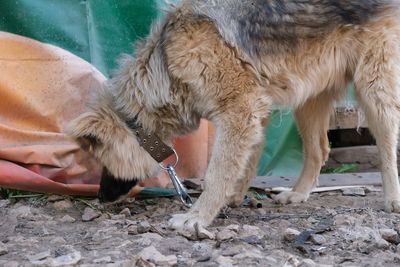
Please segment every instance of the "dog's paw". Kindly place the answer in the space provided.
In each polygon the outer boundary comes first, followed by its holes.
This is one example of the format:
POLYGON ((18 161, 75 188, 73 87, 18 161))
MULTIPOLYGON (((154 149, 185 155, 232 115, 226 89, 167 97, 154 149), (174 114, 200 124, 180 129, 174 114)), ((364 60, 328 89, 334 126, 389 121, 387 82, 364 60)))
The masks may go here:
POLYGON ((391 213, 400 213, 400 200, 398 199, 393 199, 391 200, 385 200, 385 211, 391 213))
POLYGON ((309 194, 307 194, 291 191, 285 191, 287 192, 282 192, 272 198, 278 203, 285 204, 294 203, 298 203, 303 202, 307 200, 309 196, 309 194))
POLYGON ((169 221, 169 227, 178 231, 179 232, 190 232, 191 234, 199 239, 214 239, 214 234, 213 234, 204 228, 209 224, 199 218, 198 214, 194 213, 187 213, 185 214, 177 214, 172 216, 172 217, 169 221))

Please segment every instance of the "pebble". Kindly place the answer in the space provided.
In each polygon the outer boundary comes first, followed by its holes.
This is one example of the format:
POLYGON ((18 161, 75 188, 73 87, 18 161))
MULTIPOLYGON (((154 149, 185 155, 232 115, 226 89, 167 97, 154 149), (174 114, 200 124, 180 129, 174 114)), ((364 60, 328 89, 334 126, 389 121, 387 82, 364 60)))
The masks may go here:
POLYGON ((142 258, 149 261, 154 263, 157 265, 163 265, 172 266, 177 264, 177 256, 173 255, 166 256, 162 254, 153 246, 149 246, 142 250, 138 255, 142 258))
POLYGON ((237 233, 231 230, 225 229, 221 231, 216 234, 216 239, 219 241, 223 241, 228 240, 234 238, 237 234, 237 233))
POLYGON ((119 214, 125 215, 126 217, 130 217, 131 216, 131 212, 129 208, 124 208, 119 214))
POLYGON ((151 227, 150 223, 146 221, 141 221, 143 222, 139 222, 137 226, 137 230, 139 234, 149 232, 151 228, 151 227))
POLYGON ((68 215, 66 215, 59 219, 60 222, 67 223, 72 223, 76 221, 76 219, 68 215))
POLYGON ((391 243, 398 244, 400 241, 399 235, 398 234, 395 230, 391 229, 382 229, 380 230, 379 230, 381 237, 385 240, 391 243))
POLYGON ((236 259, 240 259, 249 258, 256 259, 254 258, 260 259, 264 257, 263 253, 259 250, 255 248, 247 248, 249 249, 245 249, 244 252, 241 253, 234 256, 233 258, 236 259))
POLYGON ((0 209, 3 208, 4 208, 11 204, 10 200, 6 199, 2 200, 0 200, 0 209))
POLYGON ((355 187, 357 188, 347 188, 341 189, 342 193, 342 195, 347 196, 365 196, 366 194, 364 189, 359 187, 355 187))
POLYGON ((132 225, 128 227, 127 230, 129 235, 135 235, 139 234, 138 230, 138 226, 136 225, 132 225))
POLYGON ((317 265, 313 260, 309 259, 304 259, 300 262, 299 266, 304 267, 310 267, 317 266, 317 265))
POLYGON ((227 257, 221 255, 219 256, 214 260, 218 263, 218 264, 226 266, 226 264, 232 265, 236 262, 232 259, 233 258, 227 257))
POLYGON ((58 211, 65 211, 70 209, 74 206, 73 205, 71 201, 67 199, 67 200, 58 201, 53 204, 53 208, 58 211))
POLYGON ((317 245, 321 245, 326 243, 326 239, 323 235, 317 234, 312 234, 310 238, 313 243, 317 245))
POLYGON ((4 243, 3 244, 0 240, 0 256, 3 255, 7 254, 8 252, 8 250, 4 243))
POLYGON ((14 209, 10 209, 9 211, 9 215, 12 216, 23 218, 28 218, 33 216, 31 208, 28 206, 23 205, 19 207, 14 209))
POLYGON ((32 262, 35 261, 37 261, 45 259, 51 255, 50 250, 49 250, 39 253, 28 256, 27 259, 32 262))
POLYGON ((84 221, 85 222, 94 220, 96 218, 100 217, 101 214, 92 209, 93 208, 86 207, 84 210, 84 212, 82 216, 82 221, 84 221))
POLYGON ((237 232, 239 232, 239 230, 240 226, 236 224, 230 224, 232 225, 227 225, 229 226, 225 227, 225 229, 230 230, 237 232))
POLYGON ((243 225, 243 229, 240 234, 241 237, 250 236, 257 236, 261 238, 264 236, 263 232, 259 227, 250 225, 243 225))
POLYGON ((300 233, 299 231, 291 228, 287 228, 284 232, 283 237, 284 240, 290 242, 294 242, 297 237, 300 233))

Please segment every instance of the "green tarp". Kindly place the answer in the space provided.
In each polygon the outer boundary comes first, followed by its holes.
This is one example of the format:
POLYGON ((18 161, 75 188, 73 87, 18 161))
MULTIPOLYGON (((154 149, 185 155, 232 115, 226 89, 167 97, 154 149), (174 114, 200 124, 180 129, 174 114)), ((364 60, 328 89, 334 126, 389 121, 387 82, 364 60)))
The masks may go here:
MULTIPOLYGON (((121 53, 133 53, 132 42, 146 35, 152 22, 165 6, 164 1, 160 0, 0 0, 0 30, 32 38, 39 41, 52 44, 61 47, 90 62, 100 70, 106 77, 111 77, 117 65, 117 60, 121 53)), ((291 114, 284 111, 274 111, 267 132, 267 144, 263 155, 259 163, 259 175, 281 175, 298 174, 302 166, 302 144, 291 114)))

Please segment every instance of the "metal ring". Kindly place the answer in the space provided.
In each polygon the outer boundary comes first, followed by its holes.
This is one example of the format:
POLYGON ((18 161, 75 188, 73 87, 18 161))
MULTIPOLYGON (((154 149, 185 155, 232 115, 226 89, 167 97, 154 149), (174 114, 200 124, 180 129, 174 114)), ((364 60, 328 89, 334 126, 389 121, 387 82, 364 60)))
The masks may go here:
MULTIPOLYGON (((176 159, 175 163, 173 164, 169 164, 167 165, 171 165, 175 168, 179 161, 179 158, 177 152, 176 153, 175 149, 171 148, 175 155, 176 159)), ((159 163, 159 165, 163 170, 167 170, 168 168, 163 166, 162 163, 159 163)))

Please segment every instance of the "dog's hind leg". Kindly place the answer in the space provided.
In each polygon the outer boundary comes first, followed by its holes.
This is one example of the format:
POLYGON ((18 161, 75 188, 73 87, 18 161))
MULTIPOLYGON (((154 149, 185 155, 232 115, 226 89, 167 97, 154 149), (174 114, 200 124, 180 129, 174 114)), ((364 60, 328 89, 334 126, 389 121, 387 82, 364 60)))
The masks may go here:
POLYGON ((360 104, 364 111, 371 131, 375 138, 380 155, 381 171, 385 203, 385 210, 388 212, 400 212, 400 190, 397 166, 397 141, 400 123, 400 72, 399 68, 400 60, 400 53, 398 43, 383 39, 368 42, 369 49, 360 62, 355 74, 356 90, 360 104))
POLYGON ((318 177, 321 167, 328 158, 329 152, 329 144, 327 136, 327 132, 329 124, 329 120, 332 108, 332 101, 328 94, 330 93, 325 93, 307 101, 304 105, 298 108, 295 113, 295 116, 299 131, 303 139, 304 161, 304 166, 301 174, 292 191, 287 192, 283 192, 274 197, 275 201, 284 204, 302 202, 307 200, 311 191, 318 184, 318 177))

